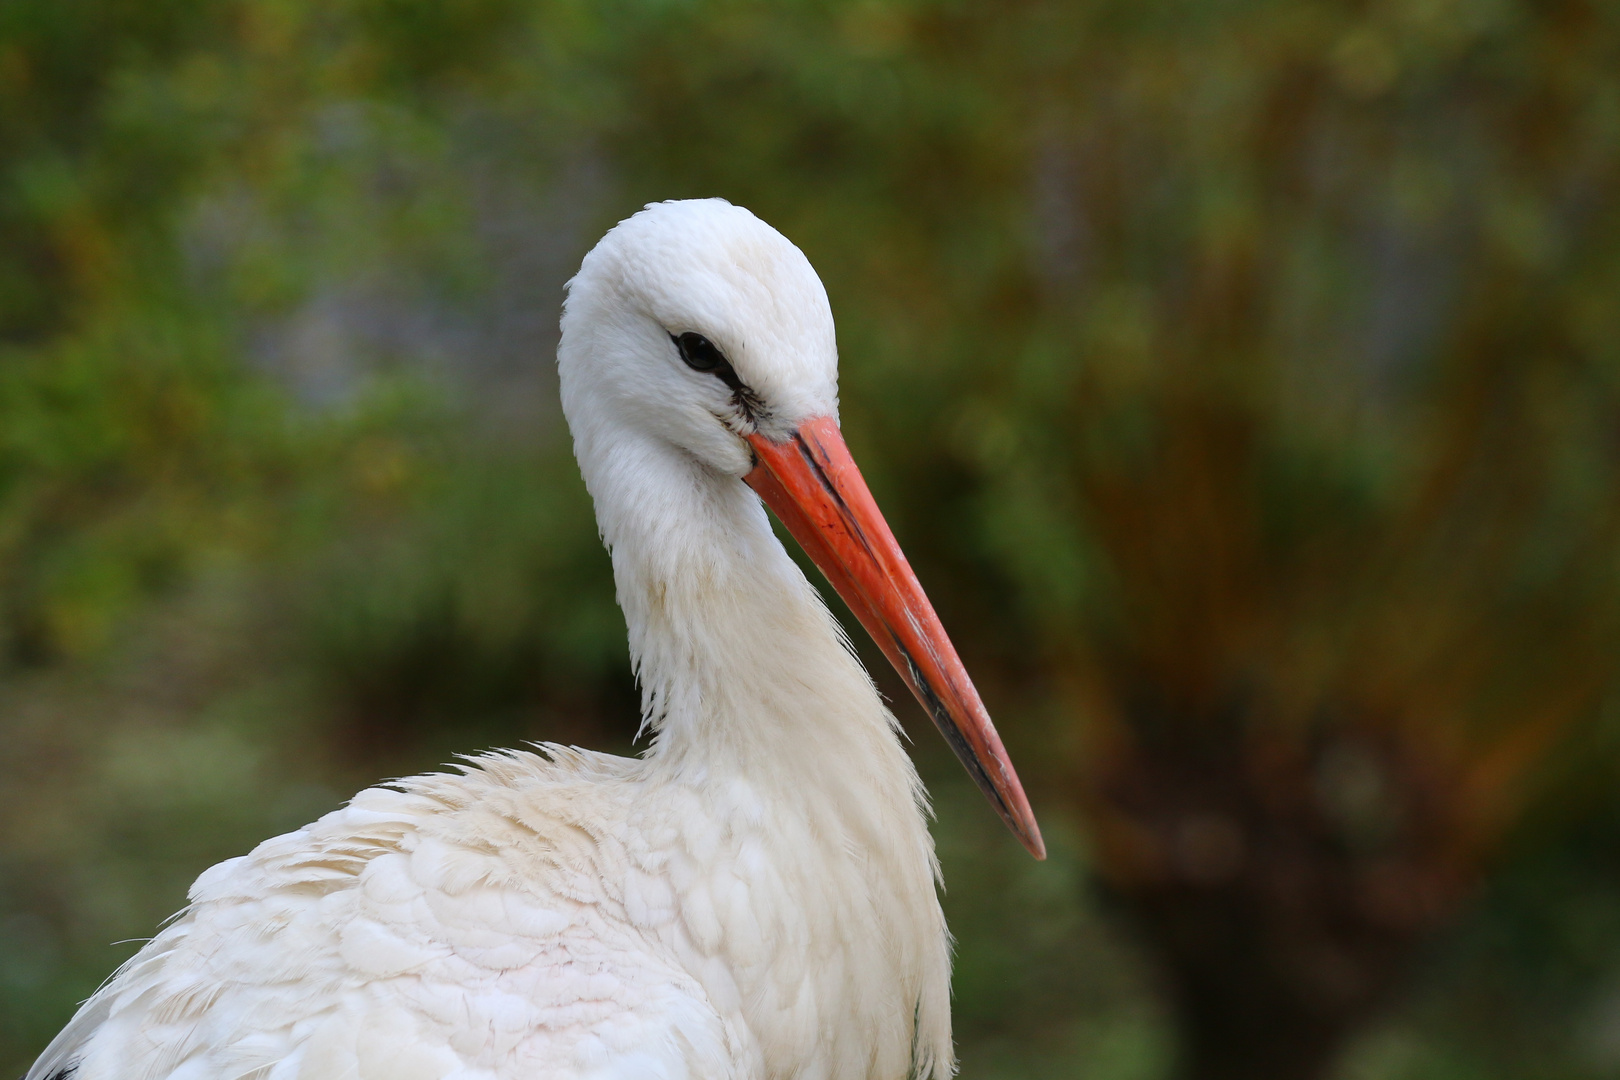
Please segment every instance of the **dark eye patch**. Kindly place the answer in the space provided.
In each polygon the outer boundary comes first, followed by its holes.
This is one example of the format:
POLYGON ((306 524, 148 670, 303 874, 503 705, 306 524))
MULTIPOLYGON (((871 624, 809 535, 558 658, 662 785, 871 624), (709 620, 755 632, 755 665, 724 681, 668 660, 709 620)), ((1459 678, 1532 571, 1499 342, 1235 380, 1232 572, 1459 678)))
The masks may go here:
POLYGON ((693 332, 669 335, 677 348, 683 362, 696 371, 717 376, 732 392, 732 400, 735 407, 750 424, 769 418, 770 413, 761 399, 752 389, 743 383, 733 368, 716 346, 703 335, 693 332))
POLYGON ((669 335, 677 347, 683 361, 693 370, 714 375, 735 392, 742 392, 745 388, 729 362, 724 357, 716 346, 703 335, 693 332, 687 332, 677 335, 669 335))

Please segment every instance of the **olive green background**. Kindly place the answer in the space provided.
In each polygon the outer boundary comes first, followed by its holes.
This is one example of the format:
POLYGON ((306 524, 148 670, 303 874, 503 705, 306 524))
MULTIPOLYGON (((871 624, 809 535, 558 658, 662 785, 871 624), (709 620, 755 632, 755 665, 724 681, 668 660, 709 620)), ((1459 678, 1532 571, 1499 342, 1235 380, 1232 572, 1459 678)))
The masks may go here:
MULTIPOLYGON (((1071 685, 1096 643, 1153 614, 1117 584, 1087 474, 1162 439, 1180 401, 1232 402, 1259 433, 1258 512, 1278 561, 1250 584, 1285 583, 1299 610, 1335 613, 1401 593, 1404 627, 1436 607, 1401 583, 1455 578, 1435 634, 1494 674, 1468 691, 1491 730, 1533 726, 1552 687, 1581 690, 1509 795, 1478 861, 1479 891, 1417 955, 1409 990, 1349 1048, 1340 1075, 1364 1078, 1620 1077, 1620 753, 1613 678, 1615 464, 1620 451, 1620 8, 1522 0, 1012 0, 560 0, 8 0, 0 6, 0 1070, 19 1074, 81 1000, 175 909, 198 871, 332 808, 356 788, 485 748, 543 738, 629 752, 636 707, 610 578, 556 405, 552 353, 563 282, 601 231, 649 200, 717 195, 749 207, 803 248, 825 281, 839 326, 847 439, 1005 734, 1053 851, 1039 866, 1021 853, 873 651, 934 798, 957 960, 954 1005, 963 1076, 1150 1080, 1172 1069, 1175 1031, 1150 957, 1097 873, 1079 796, 1089 696, 1071 685), (1417 571, 1293 575, 1298 538, 1338 537, 1347 551, 1421 552, 1417 571), (1461 445, 1440 512, 1412 515, 1436 458, 1461 445)), ((1196 570, 1213 541, 1198 519, 1142 524, 1139 541, 1196 570)))

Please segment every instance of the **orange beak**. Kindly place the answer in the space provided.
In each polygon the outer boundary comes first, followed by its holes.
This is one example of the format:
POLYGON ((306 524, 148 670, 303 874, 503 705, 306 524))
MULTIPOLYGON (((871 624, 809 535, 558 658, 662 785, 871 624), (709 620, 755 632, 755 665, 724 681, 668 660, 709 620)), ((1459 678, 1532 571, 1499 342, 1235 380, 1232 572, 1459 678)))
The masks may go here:
POLYGON ((759 434, 748 436, 758 463, 744 479, 759 494, 814 561, 886 655, 1010 829, 1037 859, 1045 859, 1044 843, 1025 794, 985 708, 927 598, 876 505, 832 418, 817 417, 806 420, 788 441, 778 444, 759 434))

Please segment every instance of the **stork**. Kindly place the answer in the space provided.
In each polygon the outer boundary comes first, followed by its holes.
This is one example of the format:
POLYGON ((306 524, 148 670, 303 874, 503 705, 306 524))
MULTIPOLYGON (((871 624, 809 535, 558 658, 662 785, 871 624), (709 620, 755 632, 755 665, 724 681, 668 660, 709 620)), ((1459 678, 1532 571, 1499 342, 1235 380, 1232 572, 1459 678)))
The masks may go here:
POLYGON ((650 747, 638 760, 553 745, 477 756, 455 773, 423 775, 364 790, 341 809, 202 873, 185 909, 90 998, 29 1072, 27 1080, 897 1080, 950 1077, 949 950, 924 793, 890 714, 827 607, 772 533, 763 498, 859 617, 1014 833, 1038 859, 1045 855, 1035 819, 985 709, 855 466, 838 431, 834 326, 824 288, 802 251, 749 212, 719 199, 656 203, 615 226, 587 256, 567 291, 558 356, 562 401, 624 612, 650 747))

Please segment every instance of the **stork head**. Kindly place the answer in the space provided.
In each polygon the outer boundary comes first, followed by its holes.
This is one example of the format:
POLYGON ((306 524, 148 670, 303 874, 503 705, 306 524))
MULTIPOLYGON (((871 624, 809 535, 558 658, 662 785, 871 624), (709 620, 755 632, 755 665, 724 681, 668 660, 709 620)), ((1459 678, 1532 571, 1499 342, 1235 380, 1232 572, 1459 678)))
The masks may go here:
POLYGON ((837 356, 832 315, 821 281, 799 248, 750 212, 718 198, 653 204, 614 227, 589 254, 570 286, 562 323, 565 346, 559 351, 565 408, 573 424, 601 410, 681 446, 715 469, 742 477, 754 464, 745 438, 760 432, 781 438, 810 416, 837 416, 837 356), (589 397, 595 409, 576 407, 589 397))
POLYGON ((746 483, 762 497, 855 613, 1012 831, 1037 858, 1044 858, 1044 845, 1023 790, 981 700, 843 442, 837 422, 837 354, 832 316, 824 288, 802 251, 746 209, 711 199, 652 204, 612 229, 588 255, 569 287, 558 356, 564 409, 578 441, 594 441, 596 424, 627 424, 680 448, 714 472, 746 483))

